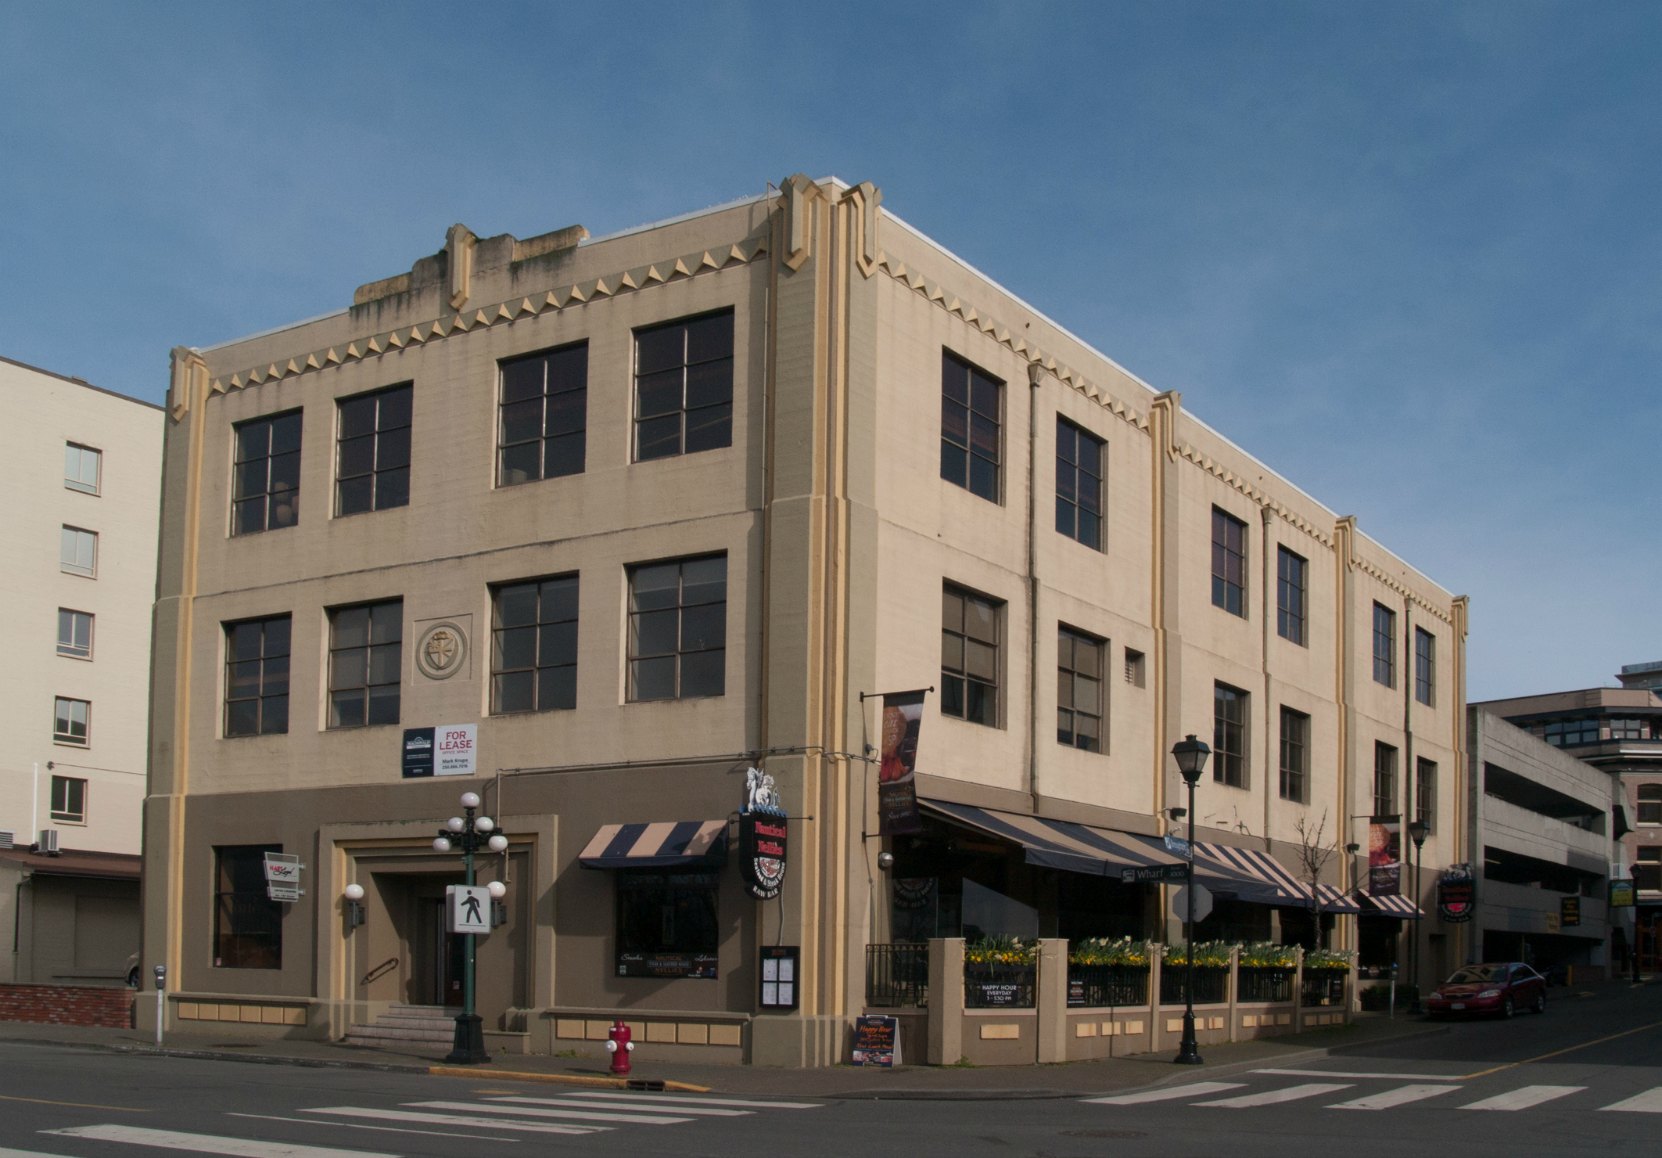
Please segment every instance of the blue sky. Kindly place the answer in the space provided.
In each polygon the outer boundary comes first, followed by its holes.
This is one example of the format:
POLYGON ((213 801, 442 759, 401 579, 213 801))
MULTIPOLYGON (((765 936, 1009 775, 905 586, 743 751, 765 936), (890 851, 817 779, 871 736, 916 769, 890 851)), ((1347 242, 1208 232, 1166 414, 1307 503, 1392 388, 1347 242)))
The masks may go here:
POLYGON ((0 354, 160 402, 172 345, 207 345, 345 307, 356 284, 404 271, 455 223, 524 237, 577 222, 598 235, 753 194, 797 171, 877 183, 887 206, 1157 388, 1181 390, 1191 411, 1452 591, 1472 597, 1468 692, 1473 699, 1609 684, 1620 664, 1662 659, 1657 465, 1662 403, 1662 4, 1650 2, 1336 3, 760 3, 145 3, 16 0, 0 53, 0 354))

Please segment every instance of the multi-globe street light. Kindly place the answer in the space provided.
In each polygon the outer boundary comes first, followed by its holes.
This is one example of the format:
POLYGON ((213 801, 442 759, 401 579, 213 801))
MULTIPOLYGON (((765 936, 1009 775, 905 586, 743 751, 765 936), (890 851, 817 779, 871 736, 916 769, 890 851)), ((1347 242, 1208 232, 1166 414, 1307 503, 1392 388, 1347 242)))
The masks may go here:
MULTIPOLYGON (((436 851, 447 852, 457 849, 462 851, 466 886, 471 889, 476 886, 474 854, 482 848, 498 853, 504 852, 509 844, 507 837, 496 831, 495 822, 488 816, 475 815, 481 801, 479 795, 470 791, 460 797, 465 815, 450 817, 432 843, 436 851)), ((475 1011, 476 936, 467 934, 463 962, 463 1012, 457 1016, 452 1051, 445 1060, 453 1064, 479 1064, 490 1060, 484 1049, 481 1020, 475 1011)), ((491 881, 486 888, 494 901, 505 895, 506 887, 499 881, 491 881)))

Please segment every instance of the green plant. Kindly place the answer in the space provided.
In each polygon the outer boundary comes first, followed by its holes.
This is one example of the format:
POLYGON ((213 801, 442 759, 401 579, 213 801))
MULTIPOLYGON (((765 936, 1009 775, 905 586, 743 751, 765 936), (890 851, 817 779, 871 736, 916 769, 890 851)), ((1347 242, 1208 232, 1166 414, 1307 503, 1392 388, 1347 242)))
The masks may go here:
POLYGON ((1148 941, 1134 941, 1128 936, 1118 938, 1087 938, 1069 943, 1068 960, 1070 964, 1091 966, 1148 967, 1150 950, 1148 941))
POLYGON ((999 964, 1004 965, 1033 965, 1037 960, 1037 942, 1024 940, 1010 935, 996 933, 966 944, 964 952, 964 963, 974 965, 999 964))
MULTIPOLYGON (((1199 968, 1229 968, 1231 961, 1234 944, 1225 942, 1200 942, 1193 946, 1193 964, 1199 968)), ((1190 946, 1182 943, 1165 947, 1164 962, 1170 965, 1185 965, 1189 963, 1190 946)))
POLYGON ((1351 955, 1347 952, 1323 949, 1306 950, 1304 961, 1305 970, 1325 970, 1343 972, 1348 972, 1351 967, 1351 955))
POLYGON ((1296 965, 1295 947, 1271 942, 1257 942, 1240 947, 1239 963, 1242 967, 1293 969, 1296 965))

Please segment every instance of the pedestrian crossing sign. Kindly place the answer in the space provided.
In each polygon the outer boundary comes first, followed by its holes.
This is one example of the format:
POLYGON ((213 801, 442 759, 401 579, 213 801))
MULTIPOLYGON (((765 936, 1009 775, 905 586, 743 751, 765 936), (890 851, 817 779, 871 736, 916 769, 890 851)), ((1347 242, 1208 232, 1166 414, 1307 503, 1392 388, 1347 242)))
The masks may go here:
POLYGON ((452 885, 447 887, 447 898, 450 917, 450 932, 454 934, 479 935, 488 935, 491 927, 491 898, 487 887, 476 886, 452 885))

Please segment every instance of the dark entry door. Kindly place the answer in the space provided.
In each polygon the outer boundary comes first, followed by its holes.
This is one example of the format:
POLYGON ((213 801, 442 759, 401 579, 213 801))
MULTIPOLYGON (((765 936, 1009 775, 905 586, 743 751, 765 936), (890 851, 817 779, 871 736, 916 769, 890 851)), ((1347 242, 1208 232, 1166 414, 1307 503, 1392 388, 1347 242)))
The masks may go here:
POLYGON ((415 999, 418 1003, 460 1007, 463 1003, 462 983, 464 938, 448 932, 448 915, 446 899, 438 898, 421 898, 421 941, 418 959, 421 967, 415 972, 415 999))

